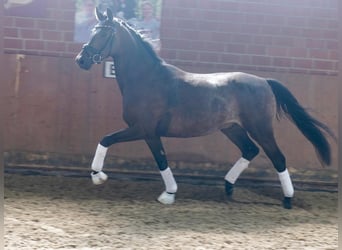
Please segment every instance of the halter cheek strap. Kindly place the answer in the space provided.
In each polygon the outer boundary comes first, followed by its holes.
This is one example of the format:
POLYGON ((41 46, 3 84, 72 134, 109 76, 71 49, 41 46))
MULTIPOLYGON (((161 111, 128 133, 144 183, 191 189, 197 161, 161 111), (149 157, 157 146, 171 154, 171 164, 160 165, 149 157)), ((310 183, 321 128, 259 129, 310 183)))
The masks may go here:
POLYGON ((106 42, 102 49, 98 50, 88 44, 86 44, 83 46, 83 50, 89 55, 89 57, 94 64, 99 64, 106 58, 102 55, 103 51, 105 51, 109 44, 111 44, 114 38, 115 31, 113 27, 111 26, 96 26, 95 29, 98 28, 109 28, 113 31, 112 32, 110 36, 106 42))

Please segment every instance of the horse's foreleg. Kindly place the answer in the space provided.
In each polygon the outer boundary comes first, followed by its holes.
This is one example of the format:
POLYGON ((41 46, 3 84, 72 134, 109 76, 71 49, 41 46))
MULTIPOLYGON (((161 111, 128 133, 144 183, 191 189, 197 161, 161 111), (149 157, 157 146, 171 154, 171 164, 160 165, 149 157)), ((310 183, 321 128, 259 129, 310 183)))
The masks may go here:
POLYGON ((151 151, 158 166, 163 180, 165 185, 165 191, 159 196, 157 200, 161 203, 164 204, 173 204, 175 200, 175 195, 177 191, 177 184, 172 173, 171 169, 169 168, 165 152, 160 137, 156 137, 154 138, 145 139, 145 140, 151 151))
POLYGON ((131 127, 126 129, 107 135, 102 139, 98 145, 91 166, 92 170, 91 176, 93 183, 97 185, 101 184, 107 180, 107 175, 102 171, 105 157, 109 146, 110 146, 116 143, 123 142, 138 140, 143 138, 143 137, 139 129, 134 127, 131 127))

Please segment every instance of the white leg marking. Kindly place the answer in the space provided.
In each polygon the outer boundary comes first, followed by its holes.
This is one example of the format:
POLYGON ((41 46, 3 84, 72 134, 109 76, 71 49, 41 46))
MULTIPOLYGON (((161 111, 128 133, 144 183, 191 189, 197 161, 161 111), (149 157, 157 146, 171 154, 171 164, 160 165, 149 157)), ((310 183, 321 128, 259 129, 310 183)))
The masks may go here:
POLYGON ((104 183, 108 178, 108 176, 103 172, 102 172, 104 161, 107 151, 108 148, 105 147, 100 144, 98 144, 95 155, 92 162, 91 167, 93 171, 96 171, 93 173, 91 173, 91 177, 94 184, 97 185, 104 183))
POLYGON ((178 187, 171 170, 168 166, 168 168, 160 172, 165 185, 165 189, 167 189, 158 197, 158 201, 162 203, 163 204, 173 204, 175 200, 175 194, 177 191, 178 187))
POLYGON ((236 181, 240 175, 248 166, 250 162, 242 157, 233 165, 233 166, 228 172, 225 177, 225 180, 232 184, 235 184, 236 181))
POLYGON ((286 170, 280 173, 278 173, 279 179, 281 183, 282 189, 285 197, 293 197, 294 193, 294 189, 292 183, 288 170, 286 168, 286 170))

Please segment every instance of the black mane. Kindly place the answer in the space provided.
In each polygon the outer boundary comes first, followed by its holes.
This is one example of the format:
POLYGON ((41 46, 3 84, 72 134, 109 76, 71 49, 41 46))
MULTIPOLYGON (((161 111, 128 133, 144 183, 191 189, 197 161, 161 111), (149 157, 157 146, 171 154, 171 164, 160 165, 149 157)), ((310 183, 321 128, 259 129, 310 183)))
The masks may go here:
POLYGON ((128 31, 134 38, 148 53, 156 62, 161 63, 164 61, 159 57, 154 49, 150 43, 145 39, 141 33, 129 24, 126 22, 122 20, 121 20, 118 22, 128 30, 128 31))

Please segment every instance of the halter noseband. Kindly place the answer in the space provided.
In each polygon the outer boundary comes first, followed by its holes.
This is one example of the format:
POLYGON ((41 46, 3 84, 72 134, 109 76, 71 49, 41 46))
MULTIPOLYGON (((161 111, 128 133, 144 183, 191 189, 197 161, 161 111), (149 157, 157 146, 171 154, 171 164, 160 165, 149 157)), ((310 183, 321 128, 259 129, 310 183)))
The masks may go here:
POLYGON ((115 32, 116 32, 113 26, 107 25, 97 25, 93 28, 95 29, 102 28, 109 28, 112 32, 110 36, 107 40, 105 44, 102 48, 98 50, 93 47, 88 43, 84 45, 82 49, 89 55, 89 57, 94 64, 99 64, 105 59, 102 55, 102 53, 112 41, 114 37, 115 32))

